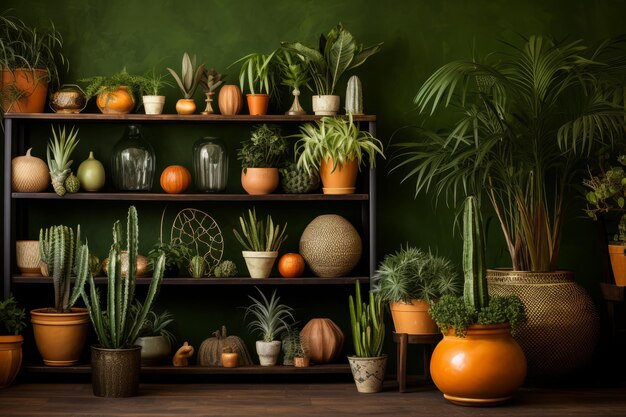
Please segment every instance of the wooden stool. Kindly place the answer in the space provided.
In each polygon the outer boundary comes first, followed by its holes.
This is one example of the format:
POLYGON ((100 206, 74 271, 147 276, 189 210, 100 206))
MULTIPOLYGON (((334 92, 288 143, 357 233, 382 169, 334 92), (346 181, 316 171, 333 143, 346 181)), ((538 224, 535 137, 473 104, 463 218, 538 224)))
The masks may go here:
POLYGON ((418 335, 393 332, 393 339, 397 346, 397 379, 399 386, 399 392, 406 392, 406 359, 408 344, 416 344, 424 346, 424 376, 427 382, 430 380, 430 375, 429 371, 430 363, 430 358, 432 354, 432 346, 438 343, 443 337, 442 333, 434 334, 418 335))

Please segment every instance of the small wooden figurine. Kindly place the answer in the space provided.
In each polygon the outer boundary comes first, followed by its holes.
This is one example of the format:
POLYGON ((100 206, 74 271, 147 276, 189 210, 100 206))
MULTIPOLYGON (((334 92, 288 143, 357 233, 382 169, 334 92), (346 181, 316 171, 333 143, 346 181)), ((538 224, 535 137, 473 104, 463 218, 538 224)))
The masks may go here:
POLYGON ((188 366, 188 360, 194 353, 194 348, 185 341, 183 345, 177 351, 173 358, 173 366, 178 367, 188 366))

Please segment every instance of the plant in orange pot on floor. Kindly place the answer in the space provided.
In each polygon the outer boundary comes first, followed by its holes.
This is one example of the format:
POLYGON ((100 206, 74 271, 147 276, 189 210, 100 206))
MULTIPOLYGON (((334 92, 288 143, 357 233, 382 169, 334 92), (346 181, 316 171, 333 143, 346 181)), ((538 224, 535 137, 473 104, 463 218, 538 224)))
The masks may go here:
POLYGON ((24 309, 20 309, 16 301, 12 296, 0 303, 0 389, 7 387, 11 384, 21 368, 22 358, 22 349, 23 337, 20 333, 26 325, 25 321, 25 313, 24 309))
POLYGON ((238 158, 241 162, 242 166, 241 184, 244 189, 248 194, 257 195, 270 194, 276 189, 279 183, 279 168, 282 167, 287 151, 287 141, 282 137, 280 129, 278 126, 264 124, 259 126, 254 126, 250 139, 242 142, 242 146, 238 151, 238 158))
POLYGON ((95 76, 79 80, 81 82, 86 83, 85 93, 88 100, 95 96, 97 105, 100 111, 104 114, 127 114, 134 111, 136 104, 136 98, 140 93, 139 89, 144 77, 130 74, 123 68, 120 72, 116 73, 111 76, 95 76))
POLYGON ((275 80, 277 69, 274 61, 275 51, 268 54, 254 53, 244 56, 230 65, 241 64, 240 74, 239 78, 241 91, 245 91, 246 84, 251 94, 246 94, 249 112, 250 116, 259 115, 266 115, 269 103, 270 97, 275 87, 275 80))
POLYGON ((182 64, 180 76, 172 69, 168 67, 167 69, 175 80, 183 96, 176 104, 177 113, 181 115, 186 115, 193 114, 196 109, 196 105, 193 99, 193 97, 204 73, 204 64, 197 65, 197 60, 195 54, 192 59, 185 51, 182 60, 182 64))

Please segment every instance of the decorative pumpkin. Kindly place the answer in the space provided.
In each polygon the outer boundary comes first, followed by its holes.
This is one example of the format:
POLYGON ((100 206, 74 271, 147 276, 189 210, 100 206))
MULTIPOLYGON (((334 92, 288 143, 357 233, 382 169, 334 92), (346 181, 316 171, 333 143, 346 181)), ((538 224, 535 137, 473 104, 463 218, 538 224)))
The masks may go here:
POLYGON ((185 167, 178 165, 167 166, 162 173, 160 179, 160 184, 162 188, 166 193, 177 194, 185 192, 191 183, 191 174, 185 167))
POLYGON ((234 115, 238 114, 241 110, 242 104, 242 94, 239 86, 235 85, 228 84, 223 86, 220 90, 218 97, 218 103, 220 111, 222 115, 234 115))
POLYGON ((287 253, 281 257, 278 263, 278 270, 281 276, 287 278, 294 278, 299 277, 303 274, 305 267, 305 262, 302 256, 296 253, 287 253))
POLYGON ((133 111, 135 104, 134 97, 127 86, 120 86, 117 90, 110 92, 105 92, 98 95, 96 103, 98 107, 103 114, 127 114, 133 111))
POLYGON ((340 328, 331 320, 326 318, 316 318, 311 320, 305 325, 300 334, 302 339, 305 340, 309 349, 309 356, 312 362, 323 364, 331 362, 339 356, 342 350, 344 341, 344 335, 340 328))
POLYGON ((221 360, 221 356, 225 347, 230 347, 233 353, 239 353, 239 366, 250 366, 253 364, 252 360, 242 339, 235 335, 227 336, 227 327, 223 325, 221 329, 214 332, 214 336, 203 341, 199 349, 197 360, 200 366, 222 366, 221 360))
POLYGON ((45 190, 50 183, 50 177, 47 165, 43 160, 37 157, 31 156, 32 148, 28 148, 25 156, 19 156, 12 159, 12 173, 11 178, 12 190, 15 192, 41 192, 45 190))

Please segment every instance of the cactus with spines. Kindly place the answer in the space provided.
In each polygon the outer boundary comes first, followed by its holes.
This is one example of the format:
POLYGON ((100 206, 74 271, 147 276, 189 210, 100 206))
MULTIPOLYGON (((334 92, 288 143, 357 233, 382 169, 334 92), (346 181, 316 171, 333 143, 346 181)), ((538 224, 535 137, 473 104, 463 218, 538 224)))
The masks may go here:
POLYGON ((73 161, 69 159, 79 141, 78 137, 78 129, 75 130, 73 126, 68 134, 65 127, 59 127, 57 132, 53 125, 52 130, 53 136, 48 143, 47 152, 47 162, 50 173, 52 184, 55 191, 59 196, 64 196, 66 192, 65 182, 70 172, 70 168, 73 161))
POLYGON ((298 169, 297 164, 293 162, 283 168, 279 168, 279 172, 281 177, 281 187, 284 192, 290 194, 296 194, 307 193, 313 191, 319 187, 320 180, 319 173, 315 171, 308 172, 303 169, 298 169))
POLYGON ((362 301, 359 282, 355 283, 356 292, 355 299, 351 294, 349 297, 349 307, 354 348, 356 357, 380 357, 382 352, 383 344, 385 336, 384 315, 383 302, 379 295, 371 291, 369 293, 369 304, 362 301))
POLYGON ((190 259, 189 266, 189 272, 192 278, 202 278, 205 274, 207 270, 207 264, 204 258, 199 255, 195 255, 190 259))
POLYGON ((489 299, 486 275, 487 274, 485 257, 486 247, 485 249, 484 231, 481 214, 476 197, 472 196, 468 196, 464 202, 463 223, 463 261, 464 283, 464 300, 466 305, 472 306, 478 311, 489 305, 489 299))
POLYGON ((78 177, 76 177, 73 173, 69 173, 71 174, 65 179, 64 186, 66 190, 67 193, 75 193, 79 191, 80 185, 80 181, 78 177))
POLYGON ((362 85, 360 80, 357 75, 353 75, 348 81, 346 91, 346 104, 345 106, 346 114, 359 115, 364 114, 363 105, 362 85))
POLYGON ((215 277, 220 278, 226 278, 233 277, 237 276, 238 272, 237 267, 235 263, 229 260, 224 260, 219 264, 215 267, 214 272, 215 277))

